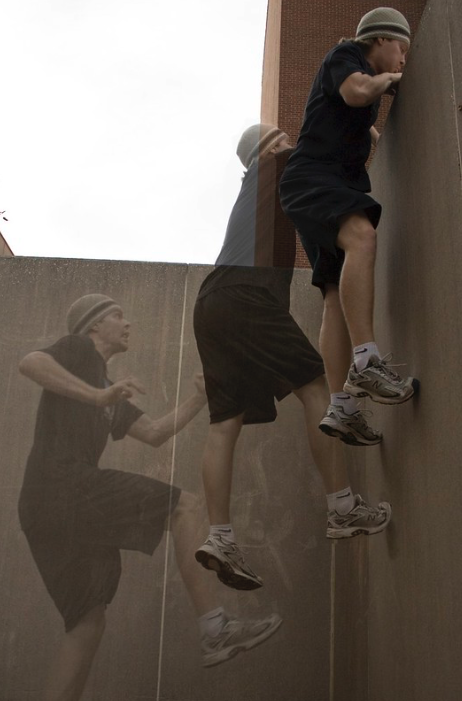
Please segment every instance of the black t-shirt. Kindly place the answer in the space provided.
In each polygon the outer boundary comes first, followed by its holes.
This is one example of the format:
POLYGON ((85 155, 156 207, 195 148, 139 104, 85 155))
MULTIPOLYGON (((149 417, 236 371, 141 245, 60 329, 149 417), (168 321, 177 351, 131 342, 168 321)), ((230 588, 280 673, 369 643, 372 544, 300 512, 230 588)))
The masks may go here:
MULTIPOLYGON (((110 434, 114 440, 122 439, 135 421, 144 413, 125 399, 110 407, 101 408, 44 390, 38 408, 33 446, 28 459, 22 491, 20 513, 25 524, 31 517, 28 513, 27 503, 31 501, 48 503, 53 502, 53 495, 62 497, 66 489, 74 489, 96 469, 110 434)), ((106 375, 106 363, 88 336, 71 335, 62 338, 53 345, 41 350, 51 356, 69 372, 94 387, 104 388, 111 384, 106 375)))
POLYGON ((260 159, 256 159, 245 174, 239 194, 230 216, 224 242, 216 263, 216 269, 206 278, 199 292, 199 299, 217 288, 238 285, 249 285, 267 288, 282 304, 288 307, 290 300, 290 285, 293 274, 296 246, 296 233, 293 224, 283 212, 280 205, 278 191, 279 181, 292 149, 274 154, 270 154, 260 159))
POLYGON ((325 57, 312 86, 305 110, 302 126, 295 150, 289 162, 283 179, 309 172, 330 173, 358 185, 358 179, 368 178, 365 171, 365 164, 369 156, 371 145, 370 129, 376 121, 381 99, 365 107, 351 107, 346 104, 339 92, 339 88, 348 76, 357 72, 372 76, 376 74, 367 61, 363 49, 353 42, 347 41, 336 46, 325 57))

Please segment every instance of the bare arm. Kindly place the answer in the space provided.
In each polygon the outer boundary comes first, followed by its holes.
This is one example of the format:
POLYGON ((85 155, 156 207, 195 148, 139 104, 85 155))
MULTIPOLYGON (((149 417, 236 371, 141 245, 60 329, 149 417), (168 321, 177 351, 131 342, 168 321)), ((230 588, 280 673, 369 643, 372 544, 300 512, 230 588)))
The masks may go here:
POLYGON ((181 404, 174 410, 160 419, 152 419, 144 414, 136 421, 132 425, 128 431, 128 435, 154 447, 158 447, 164 443, 171 437, 179 432, 196 416, 206 403, 206 397, 203 386, 202 376, 198 375, 195 380, 196 386, 196 392, 181 404))
POLYGON ((403 73, 383 73, 373 76, 358 72, 350 74, 341 85, 339 89, 340 95, 348 106, 353 107, 364 107, 371 104, 384 94, 390 91, 401 79, 403 73))
POLYGON ((128 398, 133 396, 134 390, 145 394, 145 390, 136 378, 130 377, 115 383, 106 389, 99 389, 88 384, 68 371, 48 354, 40 351, 34 351, 26 356, 20 363, 19 368, 21 373, 38 384, 45 389, 60 395, 86 403, 98 406, 105 406, 114 404, 122 398, 128 398))

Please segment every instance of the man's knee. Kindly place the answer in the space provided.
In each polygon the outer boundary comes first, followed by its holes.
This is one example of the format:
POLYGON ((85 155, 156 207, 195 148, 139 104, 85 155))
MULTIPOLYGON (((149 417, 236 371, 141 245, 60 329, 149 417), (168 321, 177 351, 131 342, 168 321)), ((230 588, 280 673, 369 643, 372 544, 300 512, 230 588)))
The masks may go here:
POLYGON ((198 511, 200 507, 200 503, 199 498, 195 495, 191 493, 186 491, 182 491, 178 500, 177 505, 174 512, 177 515, 187 513, 192 513, 198 511))
POLYGON ((237 438, 242 427, 243 423, 243 414, 242 414, 220 422, 211 423, 209 427, 209 438, 216 438, 220 439, 237 438))
POLYGON ((324 308, 333 309, 340 309, 341 307, 340 294, 339 285, 331 283, 326 283, 323 289, 324 304, 324 308))
POLYGON ((198 524, 202 521, 204 506, 203 500, 190 492, 182 491, 176 506, 171 515, 171 527, 174 533, 176 528, 184 526, 187 523, 189 528, 193 524, 198 524))
POLYGON ((197 531, 203 521, 205 516, 204 511, 204 501, 197 496, 187 491, 182 491, 175 507, 171 515, 170 528, 174 536, 180 534, 185 528, 192 533, 197 531))
POLYGON ((105 604, 99 604, 82 616, 73 629, 68 633, 71 637, 80 639, 82 641, 90 643, 92 642, 99 641, 103 634, 106 626, 105 604))
POLYGON ((318 401, 322 402, 323 407, 329 397, 327 381, 324 374, 319 376, 307 384, 293 392, 302 403, 305 406, 312 403, 318 401))
POLYGON ((358 252, 367 255, 375 255, 377 242, 377 234, 369 219, 365 216, 354 214, 342 219, 337 240, 337 245, 346 252, 358 252))

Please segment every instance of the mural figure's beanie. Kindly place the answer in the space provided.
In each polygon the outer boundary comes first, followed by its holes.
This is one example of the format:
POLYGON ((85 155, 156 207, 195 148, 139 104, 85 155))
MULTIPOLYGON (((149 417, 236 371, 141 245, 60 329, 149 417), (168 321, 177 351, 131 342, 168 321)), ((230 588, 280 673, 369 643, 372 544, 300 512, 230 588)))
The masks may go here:
POLYGON ((94 293, 86 295, 76 300, 69 309, 67 316, 67 325, 70 334, 86 334, 92 326, 94 324, 99 321, 112 311, 116 309, 120 309, 119 305, 112 299, 106 295, 94 293))

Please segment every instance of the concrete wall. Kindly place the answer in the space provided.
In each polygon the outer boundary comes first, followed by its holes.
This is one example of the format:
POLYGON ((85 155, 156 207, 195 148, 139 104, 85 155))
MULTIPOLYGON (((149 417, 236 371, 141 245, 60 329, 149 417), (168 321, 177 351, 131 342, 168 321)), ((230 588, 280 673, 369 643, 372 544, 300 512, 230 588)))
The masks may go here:
MULTIPOLYGON (((374 195, 385 207, 379 230, 379 249, 376 272, 376 329, 381 352, 393 351, 396 363, 408 363, 397 370, 420 378, 422 385, 420 395, 410 403, 394 408, 365 404, 374 410, 373 423, 384 430, 384 444, 357 454, 353 470, 362 491, 374 499, 387 498, 393 503, 394 519, 385 537, 336 544, 332 560, 336 584, 331 602, 334 620, 331 654, 332 698, 338 701, 429 701, 436 698, 459 701, 462 678, 460 669, 462 601, 460 590, 462 570, 459 548, 462 514, 461 444, 458 423, 460 390, 462 224, 461 151, 462 99, 462 7, 459 0, 429 0, 417 31, 398 97, 393 104, 370 171, 374 195)), ((302 96, 302 81, 295 69, 286 79, 286 90, 302 96)), ((278 95, 287 110, 290 101, 281 87, 278 95)), ((277 73, 284 81, 283 56, 277 73)), ((293 36, 300 36, 300 21, 293 36)))
MULTIPOLYGON (((83 701, 204 701, 248 699, 329 701, 332 688, 331 611, 331 547, 325 539, 325 503, 322 487, 308 450, 301 409, 292 396, 281 403, 276 424, 244 428, 237 456, 234 492, 235 526, 254 566, 266 583, 258 593, 238 593, 219 585, 219 596, 229 612, 252 619, 276 611, 285 619, 281 629, 268 643, 217 668, 202 670, 195 617, 174 562, 171 541, 166 537, 152 559, 130 551, 123 554, 124 571, 117 596, 108 611, 108 627, 83 701)), ((36 570, 18 522, 16 504, 32 436, 40 389, 17 372, 18 361, 29 351, 44 347, 65 334, 65 313, 71 302, 83 294, 98 290, 119 300, 132 324, 130 350, 110 363, 110 377, 119 378, 131 371, 147 385, 149 393, 140 403, 152 417, 165 414, 192 391, 191 377, 199 362, 192 332, 192 310, 198 286, 210 268, 173 265, 99 261, 8 258, 0 260, 0 309, 1 347, 0 400, 2 463, 0 482, 0 631, 0 701, 39 701, 47 668, 63 635, 62 624, 36 570)), ((151 474, 200 494, 200 460, 209 419, 205 410, 176 438, 155 451, 130 439, 108 446, 101 465, 151 474)), ((310 289, 308 272, 300 271, 294 282, 294 314, 315 340, 320 318, 320 296, 310 289)), ((202 535, 192 534, 200 545, 202 535)))
POLYGON ((382 447, 367 451, 367 483, 377 493, 387 494, 394 507, 393 527, 369 554, 368 654, 369 694, 370 701, 429 701, 437 698, 453 701, 461 699, 462 615, 460 537, 462 523, 461 432, 459 426, 461 386, 462 214, 461 168, 462 99, 462 6, 459 0, 430 0, 424 13, 396 101, 393 106, 371 170, 374 195, 385 207, 379 230, 376 312, 379 348, 394 353, 394 362, 408 364, 396 370, 417 376, 421 382, 421 396, 400 407, 374 409, 374 421, 383 427, 385 438, 382 447))

